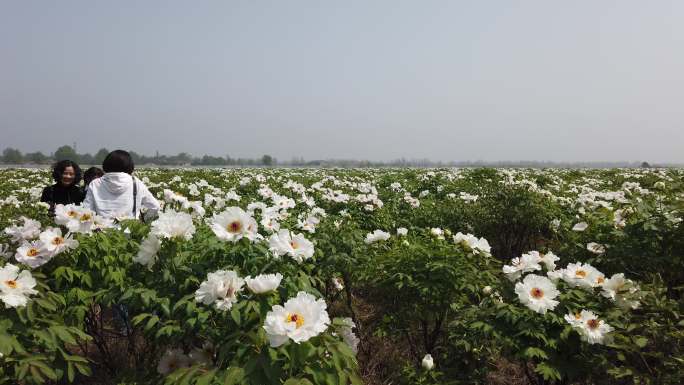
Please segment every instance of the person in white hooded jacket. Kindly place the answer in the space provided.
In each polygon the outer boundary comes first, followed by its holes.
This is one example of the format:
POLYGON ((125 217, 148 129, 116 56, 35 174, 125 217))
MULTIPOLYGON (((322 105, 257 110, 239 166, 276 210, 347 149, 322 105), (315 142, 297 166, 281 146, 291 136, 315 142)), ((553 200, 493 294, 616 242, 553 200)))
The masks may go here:
POLYGON ((90 184, 84 201, 83 206, 95 211, 98 215, 108 218, 141 218, 141 212, 145 212, 147 218, 155 216, 160 208, 159 202, 151 193, 144 183, 132 175, 134 164, 129 153, 122 150, 116 150, 107 155, 103 162, 104 177, 93 180, 90 184))

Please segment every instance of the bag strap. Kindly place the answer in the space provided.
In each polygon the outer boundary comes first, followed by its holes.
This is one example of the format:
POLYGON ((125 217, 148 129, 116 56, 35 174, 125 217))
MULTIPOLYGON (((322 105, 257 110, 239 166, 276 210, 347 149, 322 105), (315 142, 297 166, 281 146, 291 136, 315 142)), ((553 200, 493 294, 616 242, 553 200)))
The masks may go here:
POLYGON ((138 216, 136 214, 137 212, 137 184, 136 180, 134 176, 132 176, 133 184, 133 207, 132 214, 134 218, 138 216))

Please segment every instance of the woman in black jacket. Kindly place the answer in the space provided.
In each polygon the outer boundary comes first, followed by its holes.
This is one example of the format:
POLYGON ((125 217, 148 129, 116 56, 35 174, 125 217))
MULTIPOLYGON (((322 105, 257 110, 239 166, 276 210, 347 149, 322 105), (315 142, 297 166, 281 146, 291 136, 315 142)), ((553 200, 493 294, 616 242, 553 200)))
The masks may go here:
POLYGON ((54 212, 54 206, 57 204, 79 204, 84 200, 85 196, 84 190, 79 186, 82 176, 81 168, 75 163, 69 160, 63 160, 56 163, 53 168, 52 176, 56 183, 51 186, 45 187, 42 192, 41 201, 50 204, 50 212, 54 212))

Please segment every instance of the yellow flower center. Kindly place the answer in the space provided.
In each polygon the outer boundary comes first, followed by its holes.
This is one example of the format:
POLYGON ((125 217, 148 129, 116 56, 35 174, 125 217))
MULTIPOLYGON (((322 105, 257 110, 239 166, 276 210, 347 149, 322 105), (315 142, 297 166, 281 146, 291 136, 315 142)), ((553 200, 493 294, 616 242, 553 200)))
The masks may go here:
POLYGON ((292 241, 291 240, 290 244, 293 249, 297 249, 298 248, 298 244, 296 242, 292 241))
POLYGON ((293 322, 297 325, 296 326, 297 329, 304 325, 304 319, 301 315, 294 313, 292 314, 287 314, 286 318, 286 322, 293 322))
POLYGON ((586 271, 582 270, 577 270, 575 273, 575 275, 576 277, 585 278, 587 275, 586 271))
POLYGON ((242 229, 242 223, 238 221, 234 221, 227 225, 227 230, 232 233, 237 233, 241 231, 242 229))
POLYGON ((34 257, 38 255, 39 254, 39 250, 35 248, 32 248, 28 250, 27 255, 29 257, 34 257))
POLYGON ((85 214, 81 215, 80 219, 82 222, 86 222, 91 220, 92 219, 92 215, 88 213, 83 213, 85 214))
POLYGON ((74 210, 72 210, 68 212, 68 216, 74 218, 77 216, 77 212, 74 210))
POLYGON ((17 288, 17 284, 16 281, 12 280, 8 280, 4 283, 9 287, 13 289, 17 288))
POLYGON ((540 289, 535 287, 530 291, 530 295, 534 298, 536 299, 540 299, 544 296, 544 292, 540 289))
POLYGON ((600 275, 597 279, 597 283, 599 284, 603 284, 605 281, 605 277, 601 276, 600 275))
POLYGON ((53 238, 52 243, 54 245, 59 245, 64 243, 64 241, 63 237, 58 236, 53 238))
POLYGON ((593 329, 597 329, 599 326, 599 320, 597 319, 591 319, 586 322, 588 327, 593 330, 593 329))
POLYGON ((575 313, 574 316, 576 320, 580 320, 581 318, 581 313, 575 313))

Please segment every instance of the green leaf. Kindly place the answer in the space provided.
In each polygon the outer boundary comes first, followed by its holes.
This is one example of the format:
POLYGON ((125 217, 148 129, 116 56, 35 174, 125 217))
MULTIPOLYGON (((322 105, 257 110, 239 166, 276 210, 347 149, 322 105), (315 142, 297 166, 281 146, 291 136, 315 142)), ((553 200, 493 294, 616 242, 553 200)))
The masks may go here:
POLYGON ((75 371, 74 364, 71 362, 67 362, 67 377, 69 382, 73 382, 75 378, 76 373, 75 371))
POLYGON ((645 337, 635 337, 637 338, 633 338, 634 343, 640 348, 642 348, 646 347, 648 343, 648 339, 645 337))
POLYGON ((215 377, 216 373, 218 369, 213 369, 198 377, 195 383, 195 385, 209 385, 215 377))
POLYGON ((53 326, 49 328, 51 332, 52 332, 57 335, 58 338, 64 342, 70 344, 77 344, 76 340, 73 336, 68 330, 67 327, 63 326, 53 326))
POLYGON ((535 367, 535 372, 541 375, 546 381, 561 380, 561 375, 559 371, 546 362, 541 362, 535 367))
POLYGON ((286 380, 284 384, 282 385, 314 385, 307 379, 291 378, 287 380, 286 380))
POLYGON ((223 379, 223 385, 234 385, 239 384, 243 380, 245 375, 245 371, 241 368, 234 367, 230 367, 225 371, 223 379))
POLYGON ((235 322, 239 326, 241 322, 241 318, 239 310, 235 307, 233 307, 230 312, 231 316, 231 317, 235 322))
POLYGON ((544 359, 548 359, 548 357, 547 353, 543 350, 539 348, 533 347, 527 347, 523 353, 523 356, 529 359, 534 358, 544 359))
POLYGON ((152 315, 149 319, 145 326, 144 330, 149 330, 156 325, 159 321, 159 317, 155 315, 152 315))
POLYGON ((137 326, 139 324, 145 319, 153 315, 149 313, 143 313, 135 316, 131 319, 132 323, 137 326))

